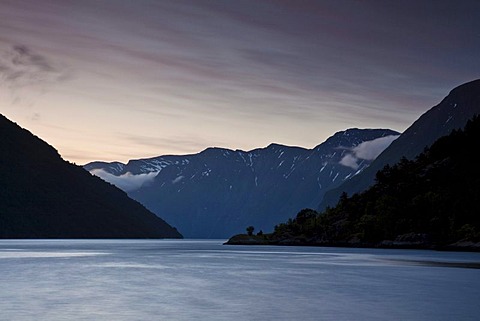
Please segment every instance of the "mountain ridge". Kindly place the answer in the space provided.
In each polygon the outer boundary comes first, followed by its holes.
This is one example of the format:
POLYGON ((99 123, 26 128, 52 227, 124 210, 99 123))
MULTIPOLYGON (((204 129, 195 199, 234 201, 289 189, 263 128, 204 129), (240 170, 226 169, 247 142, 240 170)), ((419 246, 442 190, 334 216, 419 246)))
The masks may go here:
POLYGON ((107 169, 113 171, 110 173, 128 173, 125 169, 137 162, 146 162, 157 159, 166 158, 170 159, 173 158, 185 158, 211 152, 212 151, 220 151, 232 153, 240 153, 247 154, 275 148, 283 148, 296 149, 306 151, 313 151, 317 149, 322 145, 327 144, 336 137, 348 135, 352 132, 357 131, 374 130, 384 131, 389 134, 385 136, 396 136, 401 134, 395 130, 387 129, 364 128, 362 129, 356 127, 352 128, 349 128, 345 130, 336 132, 322 143, 310 148, 292 145, 286 145, 278 143, 271 143, 264 147, 258 147, 250 150, 236 149, 214 146, 206 148, 196 153, 180 154, 168 154, 150 157, 144 157, 136 159, 129 159, 126 163, 119 161, 92 161, 82 165, 85 168, 89 171, 100 167, 101 166, 108 166, 101 169, 107 169))
POLYGON ((386 129, 352 129, 338 132, 324 142, 311 149, 295 146, 289 146, 273 143, 265 147, 245 151, 222 148, 208 148, 198 153, 182 156, 168 155, 145 159, 131 160, 119 167, 119 163, 94 162, 84 165, 85 169, 124 188, 131 197, 139 201, 154 212, 172 222, 186 237, 207 238, 221 238, 228 237, 232 231, 240 231, 245 228, 244 224, 252 220, 260 227, 270 228, 272 222, 293 215, 299 206, 318 204, 325 190, 362 170, 370 163, 372 159, 357 159, 358 164, 346 166, 340 163, 343 157, 355 153, 353 149, 366 141, 372 141, 384 137, 396 137, 400 133, 386 129))

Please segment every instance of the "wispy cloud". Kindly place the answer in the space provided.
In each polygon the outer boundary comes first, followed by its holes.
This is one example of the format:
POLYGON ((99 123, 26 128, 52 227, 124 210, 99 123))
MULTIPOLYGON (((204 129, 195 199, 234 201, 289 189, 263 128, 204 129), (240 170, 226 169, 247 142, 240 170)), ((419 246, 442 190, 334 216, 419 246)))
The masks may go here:
POLYGON ((357 164, 358 159, 354 155, 349 153, 350 154, 347 154, 341 159, 339 163, 344 166, 349 167, 355 170, 359 167, 358 162, 357 164))
POLYGON ((352 149, 355 156, 360 159, 373 160, 386 148, 396 139, 400 136, 398 135, 392 135, 388 136, 382 137, 369 141, 363 142, 352 149))
POLYGON ((150 173, 134 175, 129 172, 119 176, 116 176, 105 171, 101 169, 96 169, 91 171, 91 174, 95 175, 112 184, 116 186, 126 192, 132 191, 138 189, 143 186, 152 182, 158 173, 159 172, 150 172, 150 173))
POLYGON ((388 136, 382 137, 369 141, 365 141, 351 149, 349 153, 342 158, 339 163, 344 166, 351 167, 352 169, 356 169, 359 167, 358 160, 373 160, 385 150, 393 141, 399 137, 399 135, 390 135, 388 136))

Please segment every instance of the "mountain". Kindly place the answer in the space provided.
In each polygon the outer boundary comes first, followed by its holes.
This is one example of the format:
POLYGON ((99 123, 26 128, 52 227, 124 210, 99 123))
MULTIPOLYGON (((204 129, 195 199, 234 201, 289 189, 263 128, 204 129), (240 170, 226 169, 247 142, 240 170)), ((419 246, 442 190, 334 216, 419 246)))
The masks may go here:
POLYGON ((376 173, 388 164, 392 165, 396 163, 403 157, 410 159, 414 158, 439 138, 449 134, 452 130, 464 128, 468 120, 472 118, 475 114, 480 114, 480 79, 478 79, 459 86, 454 89, 436 106, 432 108, 425 113, 416 121, 397 139, 376 158, 367 169, 360 174, 336 188, 326 193, 320 205, 316 207, 322 210, 328 206, 332 206, 336 204, 343 191, 350 195, 365 190, 374 183, 376 173))
POLYGON ((181 238, 179 232, 164 221, 127 196, 124 192, 85 171, 82 167, 71 164, 63 160, 54 148, 1 115, 0 117, 0 238, 181 238))
POLYGON ((386 167, 377 173, 377 182, 364 192, 348 197, 344 193, 336 206, 321 213, 306 209, 299 212, 295 218, 276 226, 274 233, 259 235, 239 235, 229 240, 228 244, 292 244, 342 246, 393 247, 414 248, 431 248, 480 251, 480 204, 478 200, 480 196, 480 168, 472 165, 472 160, 478 156, 475 147, 480 140, 480 116, 475 116, 472 121, 468 121, 464 130, 455 130, 449 135, 439 139, 414 160, 403 158, 395 165, 386 167))
POLYGON ((270 229, 276 223, 291 217, 299 208, 315 206, 320 202, 325 191, 337 186, 366 168, 374 157, 397 137, 399 133, 385 129, 350 129, 337 133, 313 149, 308 149, 272 144, 267 147, 250 151, 232 150, 220 148, 209 148, 197 154, 182 156, 162 156, 148 159, 132 160, 125 164, 115 162, 111 163, 95 162, 85 165, 85 169, 123 188, 129 195, 178 228, 188 238, 225 238, 245 230, 246 226, 252 224, 258 229, 270 229))

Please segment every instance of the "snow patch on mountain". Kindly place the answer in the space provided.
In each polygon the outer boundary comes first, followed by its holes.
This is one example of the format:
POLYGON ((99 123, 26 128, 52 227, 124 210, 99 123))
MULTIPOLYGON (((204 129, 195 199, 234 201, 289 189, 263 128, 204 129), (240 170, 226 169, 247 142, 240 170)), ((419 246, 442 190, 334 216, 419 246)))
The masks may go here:
POLYGON ((175 184, 180 182, 180 181, 185 177, 181 175, 181 176, 176 177, 173 181, 172 179, 172 184, 175 184))

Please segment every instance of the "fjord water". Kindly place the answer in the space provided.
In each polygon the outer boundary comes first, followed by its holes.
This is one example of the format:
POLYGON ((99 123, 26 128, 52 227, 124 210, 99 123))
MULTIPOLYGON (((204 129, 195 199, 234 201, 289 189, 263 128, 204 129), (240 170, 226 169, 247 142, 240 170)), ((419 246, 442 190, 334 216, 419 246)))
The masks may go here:
POLYGON ((480 253, 463 253, 405 250, 348 249, 336 248, 251 246, 226 246, 218 240, 0 240, 0 320, 130 320, 370 320, 480 320, 480 253))

